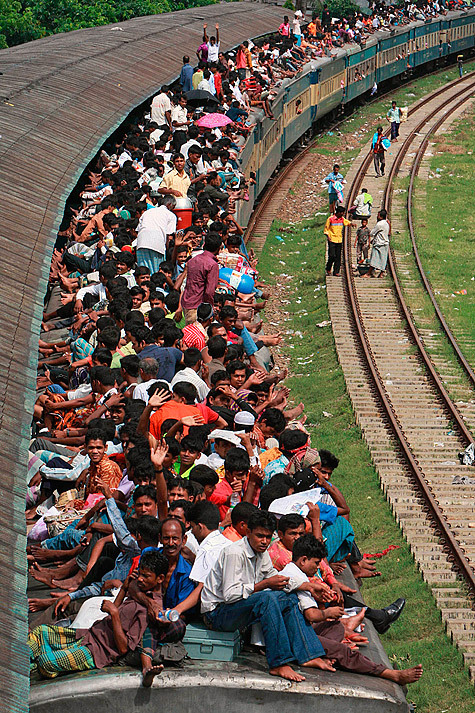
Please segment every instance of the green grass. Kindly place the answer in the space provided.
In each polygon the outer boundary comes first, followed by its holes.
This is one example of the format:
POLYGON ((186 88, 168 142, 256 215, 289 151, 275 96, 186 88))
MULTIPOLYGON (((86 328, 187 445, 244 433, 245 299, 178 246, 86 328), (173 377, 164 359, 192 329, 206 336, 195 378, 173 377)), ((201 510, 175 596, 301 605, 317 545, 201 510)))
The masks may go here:
MULTIPOLYGON (((383 126, 387 126, 386 115, 391 100, 395 99, 399 106, 409 106, 427 94, 458 77, 458 69, 453 66, 436 74, 420 78, 410 83, 398 88, 389 96, 384 97, 373 103, 362 107, 354 111, 352 115, 345 122, 345 130, 357 135, 349 138, 354 139, 355 146, 360 146, 369 139, 374 132, 376 119, 381 118, 383 126)), ((344 127, 340 127, 338 131, 329 130, 323 134, 315 151, 322 154, 332 154, 332 150, 339 146, 340 138, 340 131, 344 127)), ((475 70, 475 61, 465 64, 464 71, 469 72, 475 70)))
POLYGON ((475 118, 472 113, 458 121, 447 134, 439 134, 437 144, 428 148, 434 155, 430 160, 431 177, 426 181, 421 179, 417 181, 414 202, 417 245, 423 266, 434 290, 441 309, 469 361, 475 364, 475 220, 471 206, 475 190, 474 156, 475 118), (462 290, 468 290, 466 295, 456 294, 462 290))
POLYGON ((430 590, 422 579, 380 488, 378 477, 354 417, 337 357, 331 327, 317 328, 316 323, 329 319, 329 315, 323 276, 325 244, 323 237, 324 215, 293 226, 274 223, 260 258, 260 275, 269 284, 282 284, 281 272, 291 275, 285 297, 291 304, 281 304, 288 315, 281 327, 294 333, 287 334, 285 351, 290 357, 293 376, 288 382, 294 402, 304 401, 313 445, 334 451, 341 460, 333 480, 343 492, 351 508, 351 517, 362 552, 377 553, 391 544, 401 546, 377 562, 383 577, 367 582, 363 593, 368 604, 375 607, 387 605, 399 596, 405 596, 408 602, 401 618, 382 639, 388 655, 401 668, 421 662, 426 672, 420 682, 410 687, 408 699, 417 704, 417 713, 472 713, 475 709, 475 694, 460 654, 452 645, 446 634, 430 590), (275 240, 276 233, 284 238, 285 244, 275 240))

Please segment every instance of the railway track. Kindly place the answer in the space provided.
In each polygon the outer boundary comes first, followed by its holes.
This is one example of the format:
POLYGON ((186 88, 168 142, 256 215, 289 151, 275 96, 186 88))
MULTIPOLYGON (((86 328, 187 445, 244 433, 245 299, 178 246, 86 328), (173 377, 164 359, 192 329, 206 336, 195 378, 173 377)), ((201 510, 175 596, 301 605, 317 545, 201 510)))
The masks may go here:
MULTIPOLYGON (((357 259, 348 236, 345 242, 345 278, 327 277, 327 291, 332 322, 339 358, 355 413, 379 473, 382 485, 424 577, 432 588, 448 630, 456 644, 463 649, 465 660, 475 676, 475 612, 472 607, 475 590, 475 508, 470 485, 453 485, 454 475, 467 475, 467 469, 457 464, 457 455, 473 438, 464 418, 453 402, 444 383, 444 374, 437 371, 417 330, 398 278, 395 256, 391 255, 389 266, 390 277, 372 280, 357 279, 353 266, 357 259)), ((474 75, 468 75, 426 97, 412 107, 404 132, 409 136, 402 144, 393 144, 387 158, 388 180, 375 177, 369 146, 362 151, 347 177, 351 184, 348 200, 350 206, 363 182, 379 203, 391 209, 394 179, 409 169, 417 173, 418 165, 408 153, 416 148, 416 156, 423 152, 430 136, 472 97, 475 86, 474 75)), ((283 183, 277 180, 261 205, 251 229, 258 238, 270 227, 271 219, 299 168, 286 168, 283 183)), ((463 369, 463 354, 454 339, 451 344, 463 369)), ((309 162, 309 146, 301 159, 309 162)))

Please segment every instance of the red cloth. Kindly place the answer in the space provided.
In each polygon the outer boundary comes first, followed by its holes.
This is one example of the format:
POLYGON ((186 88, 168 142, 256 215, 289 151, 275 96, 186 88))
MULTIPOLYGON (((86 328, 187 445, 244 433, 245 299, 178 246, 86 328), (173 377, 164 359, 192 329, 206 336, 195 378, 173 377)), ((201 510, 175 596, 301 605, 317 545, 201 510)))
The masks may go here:
POLYGON ((220 512, 221 521, 224 519, 230 507, 229 502, 229 498, 233 491, 227 480, 224 477, 217 485, 211 496, 209 497, 209 501, 217 505, 220 512))

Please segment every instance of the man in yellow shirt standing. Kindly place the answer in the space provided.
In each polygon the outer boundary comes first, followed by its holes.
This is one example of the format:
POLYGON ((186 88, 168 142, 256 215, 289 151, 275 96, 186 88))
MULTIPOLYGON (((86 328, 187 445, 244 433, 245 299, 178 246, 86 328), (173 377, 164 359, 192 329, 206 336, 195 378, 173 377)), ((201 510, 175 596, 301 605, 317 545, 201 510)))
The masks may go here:
POLYGON ((174 169, 166 174, 165 175, 161 184, 156 192, 168 195, 170 194, 176 197, 186 197, 191 182, 189 177, 184 170, 185 160, 182 154, 175 154, 172 159, 173 161, 174 169))
POLYGON ((333 266, 333 275, 338 277, 340 276, 341 258, 343 235, 343 229, 347 226, 356 226, 352 222, 344 217, 345 207, 339 206, 335 209, 335 214, 329 216, 325 224, 324 233, 327 238, 328 246, 328 259, 326 265, 326 275, 329 276, 333 266))

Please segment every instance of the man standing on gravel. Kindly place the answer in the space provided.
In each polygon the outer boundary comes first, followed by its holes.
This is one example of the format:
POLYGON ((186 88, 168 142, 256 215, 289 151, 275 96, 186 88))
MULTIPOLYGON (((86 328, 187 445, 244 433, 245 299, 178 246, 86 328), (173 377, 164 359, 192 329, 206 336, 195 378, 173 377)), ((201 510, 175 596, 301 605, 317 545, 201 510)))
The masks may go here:
POLYGON ((368 272, 361 277, 373 277, 375 269, 380 271, 379 278, 384 277, 389 253, 389 240, 391 232, 391 226, 387 216, 387 210, 381 209, 378 214, 378 221, 370 233, 372 245, 372 249, 370 261, 370 266, 368 272))
POLYGON ((344 217, 345 208, 342 206, 337 206, 334 215, 330 215, 325 224, 324 233, 327 239, 328 249, 328 259, 326 265, 326 275, 329 276, 333 266, 333 276, 340 277, 341 258, 343 235, 343 231, 344 227, 352 225, 353 227, 357 226, 344 217))
POLYGON ((390 108, 387 113, 387 119, 391 126, 391 142, 397 142, 399 134, 399 130, 401 118, 401 109, 397 106, 396 101, 393 100, 390 108))

